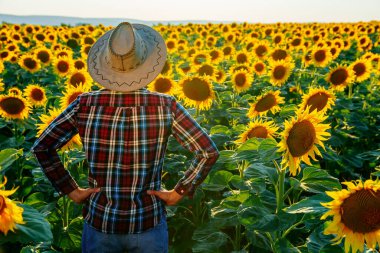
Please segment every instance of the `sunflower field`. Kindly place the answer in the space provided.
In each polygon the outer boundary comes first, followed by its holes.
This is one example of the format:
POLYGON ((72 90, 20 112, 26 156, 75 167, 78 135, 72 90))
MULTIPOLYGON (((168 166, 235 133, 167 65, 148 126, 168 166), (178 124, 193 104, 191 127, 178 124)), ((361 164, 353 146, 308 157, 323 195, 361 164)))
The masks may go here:
MULTIPOLYGON (((169 94, 177 98, 210 135, 220 151, 219 159, 192 199, 185 198, 176 206, 168 208, 169 246, 170 252, 253 252, 268 253, 300 252, 304 253, 379 252, 380 242, 380 62, 380 21, 354 23, 301 23, 251 24, 247 23, 162 25, 158 24, 153 27, 164 36, 168 51, 168 58, 162 73, 146 88, 152 91, 169 94)), ((112 28, 101 25, 55 26, 22 25, 2 23, 0 30, 0 252, 80 252, 83 221, 80 205, 74 203, 66 196, 59 196, 44 175, 30 149, 36 139, 52 120, 80 94, 100 88, 87 73, 87 53, 96 39, 112 28)), ((172 189, 187 168, 192 154, 180 146, 174 138, 169 138, 162 179, 164 189, 172 189)), ((58 152, 65 167, 82 187, 88 187, 87 179, 88 167, 79 136, 75 137, 58 152)))

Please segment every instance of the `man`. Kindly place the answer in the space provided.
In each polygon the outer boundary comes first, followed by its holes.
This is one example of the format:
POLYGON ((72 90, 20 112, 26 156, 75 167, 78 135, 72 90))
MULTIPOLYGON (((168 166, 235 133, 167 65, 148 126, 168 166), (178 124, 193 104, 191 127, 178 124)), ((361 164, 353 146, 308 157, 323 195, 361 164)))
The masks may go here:
POLYGON ((60 115, 50 124, 33 146, 32 150, 46 175, 60 194, 67 194, 75 203, 83 203, 83 216, 85 221, 82 240, 82 252, 168 252, 168 238, 165 205, 175 205, 186 195, 192 195, 195 189, 205 178, 218 157, 219 153, 215 145, 209 137, 180 104, 171 96, 150 92, 144 88, 148 84, 161 72, 166 60, 166 45, 160 34, 148 26, 124 22, 100 37, 90 50, 88 57, 88 70, 93 79, 106 88, 101 90, 82 94, 60 115), (167 142, 170 135, 174 136, 184 147, 194 153, 194 159, 173 190, 161 190, 161 175, 167 142), (56 151, 71 139, 77 132, 81 137, 89 166, 88 181, 91 188, 81 189, 62 164, 56 151))

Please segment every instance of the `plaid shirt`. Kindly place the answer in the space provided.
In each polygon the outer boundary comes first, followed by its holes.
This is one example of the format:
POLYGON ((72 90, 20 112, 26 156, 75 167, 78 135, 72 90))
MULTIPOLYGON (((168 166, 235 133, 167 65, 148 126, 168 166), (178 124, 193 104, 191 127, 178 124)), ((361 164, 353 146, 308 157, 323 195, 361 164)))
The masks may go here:
POLYGON ((92 193, 83 208, 83 217, 91 226, 105 233, 139 233, 153 227, 160 222, 160 218, 165 210, 164 202, 155 196, 147 194, 147 190, 161 190, 161 175, 168 137, 172 134, 182 146, 194 153, 194 157, 191 164, 177 184, 174 189, 180 194, 192 195, 195 189, 205 178, 218 157, 219 153, 214 143, 183 107, 170 96, 153 92, 143 89, 127 93, 104 90, 84 93, 68 106, 66 110, 55 119, 46 129, 35 143, 32 149, 44 172, 55 188, 61 194, 67 194, 77 188, 77 184, 68 171, 64 168, 56 151, 70 140, 75 134, 79 133, 89 166, 89 173, 88 180, 90 187, 100 187, 101 191, 97 193, 92 193))

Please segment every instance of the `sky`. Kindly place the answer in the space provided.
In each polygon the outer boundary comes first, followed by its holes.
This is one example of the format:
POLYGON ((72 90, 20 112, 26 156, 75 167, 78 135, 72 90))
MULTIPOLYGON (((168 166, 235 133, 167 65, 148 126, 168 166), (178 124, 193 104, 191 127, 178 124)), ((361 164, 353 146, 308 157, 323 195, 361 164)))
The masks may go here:
POLYGON ((189 20, 228 21, 259 23, 290 22, 351 22, 380 20, 380 0, 188 0, 184 1, 178 0, 59 0, 0 0, 0 13, 18 15, 47 15, 92 18, 123 18, 144 20, 148 21, 189 20))

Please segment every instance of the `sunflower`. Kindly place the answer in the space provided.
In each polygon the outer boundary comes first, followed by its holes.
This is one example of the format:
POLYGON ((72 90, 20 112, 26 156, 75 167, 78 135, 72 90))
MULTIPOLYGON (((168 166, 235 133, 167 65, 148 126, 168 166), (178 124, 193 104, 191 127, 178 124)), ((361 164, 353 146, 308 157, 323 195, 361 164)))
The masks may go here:
POLYGON ((52 59, 52 55, 50 50, 49 49, 44 47, 40 47, 34 51, 34 53, 36 57, 41 63, 46 65, 50 63, 52 59))
POLYGON ((215 97, 212 84, 207 77, 193 76, 195 77, 188 77, 181 81, 178 85, 176 91, 177 96, 184 101, 185 106, 196 107, 202 110, 206 110, 210 108, 215 97))
POLYGON ((0 116, 1 116, 7 119, 24 119, 28 117, 29 115, 30 105, 28 101, 20 95, 9 94, 7 95, 0 95, 0 116))
POLYGON ((73 51, 64 47, 65 48, 61 48, 56 51, 55 56, 57 58, 63 57, 67 57, 71 59, 72 59, 73 53, 73 51))
POLYGON ((332 59, 332 55, 330 49, 327 47, 318 47, 313 49, 310 56, 314 64, 315 65, 319 67, 323 67, 327 66, 332 59))
POLYGON ((162 74, 158 75, 154 80, 155 81, 150 82, 148 86, 147 85, 148 90, 156 92, 163 93, 171 95, 174 95, 175 91, 175 83, 172 79, 162 75, 162 74))
POLYGON ((248 52, 248 51, 243 50, 241 51, 236 52, 235 56, 234 57, 236 61, 237 64, 247 64, 249 63, 251 59, 251 56, 248 52))
POLYGON ((372 65, 370 60, 367 60, 363 58, 359 58, 361 59, 358 59, 350 65, 350 68, 353 69, 356 81, 357 82, 359 83, 364 81, 368 79, 370 77, 372 69, 372 65))
POLYGON ((197 65, 201 65, 205 63, 210 63, 211 61, 211 56, 205 51, 199 51, 193 55, 191 60, 193 64, 197 65))
POLYGON ((88 56, 88 54, 92 46, 93 45, 85 45, 81 46, 81 48, 80 53, 81 51, 81 57, 86 59, 88 56))
POLYGON ((376 244, 380 244, 380 183, 378 179, 376 181, 370 180, 363 181, 359 180, 352 182, 343 182, 342 184, 346 185, 348 189, 343 189, 339 191, 327 191, 326 194, 332 198, 332 201, 320 204, 329 209, 321 218, 323 220, 329 216, 333 216, 333 220, 328 222, 327 223, 323 233, 327 235, 333 234, 337 236, 332 240, 336 243, 340 243, 345 237, 345 252, 349 253, 351 248, 353 253, 359 252, 363 252, 364 242, 368 248, 376 249, 376 244))
POLYGON ((211 49, 213 50, 209 51, 209 54, 211 58, 211 62, 214 63, 218 63, 223 60, 223 55, 224 55, 222 51, 218 49, 211 49))
POLYGON ((177 64, 176 69, 178 73, 185 76, 189 73, 193 72, 194 67, 188 62, 179 62, 181 63, 177 64))
POLYGON ((59 76, 63 77, 68 75, 71 71, 73 67, 73 65, 72 60, 71 60, 67 57, 58 57, 60 58, 55 58, 53 61, 54 70, 59 76))
POLYGON ((75 69, 67 75, 67 84, 76 87, 81 84, 85 86, 90 86, 92 79, 88 72, 87 71, 83 69, 81 70, 77 70, 75 69))
POLYGON ((47 100, 46 93, 45 89, 37 85, 36 85, 31 84, 27 86, 24 91, 24 96, 28 98, 29 102, 33 105, 38 106, 44 106, 47 100))
POLYGON ((331 87, 336 90, 341 91, 343 91, 347 85, 353 82, 355 77, 355 74, 352 68, 349 68, 343 65, 338 65, 338 66, 332 69, 331 69, 326 78, 327 82, 331 83, 331 87))
POLYGON ((23 95, 22 94, 22 92, 19 88, 15 87, 11 87, 13 88, 9 88, 8 93, 9 94, 13 94, 19 96, 23 95))
POLYGON ((286 62, 283 60, 279 60, 281 61, 272 61, 270 65, 270 77, 271 77, 270 81, 272 84, 276 86, 280 86, 285 83, 291 74, 294 67, 294 63, 292 62, 286 62))
POLYGON ((199 76, 206 76, 210 77, 211 80, 215 80, 216 70, 213 64, 205 63, 198 67, 197 72, 199 76))
POLYGON ((24 54, 26 55, 22 55, 19 60, 18 63, 22 68, 30 72, 30 73, 34 73, 40 69, 40 64, 36 57, 34 55, 28 54, 24 54))
POLYGON ((239 93, 243 92, 247 90, 251 87, 253 80, 253 76, 248 71, 244 70, 236 70, 232 75, 231 79, 233 86, 234 90, 238 93, 239 93))
POLYGON ((300 172, 300 164, 303 160, 306 164, 311 165, 309 156, 316 162, 315 154, 322 156, 316 144, 320 145, 324 149, 323 141, 331 134, 325 131, 331 127, 327 124, 321 124, 327 117, 315 110, 311 112, 307 109, 303 111, 299 111, 295 117, 292 117, 290 121, 285 121, 285 130, 281 133, 282 139, 278 145, 279 147, 279 152, 284 152, 282 162, 283 168, 289 167, 290 174, 294 176, 300 172))
POLYGON ((262 95, 257 98, 255 103, 250 104, 250 108, 247 115, 249 118, 253 118, 257 116, 265 116, 270 110, 272 114, 273 114, 279 111, 280 109, 279 104, 285 103, 284 102, 284 98, 280 96, 280 92, 279 90, 277 91, 270 91, 262 95))
POLYGON ((166 46, 168 50, 169 53, 171 53, 175 51, 176 51, 177 45, 177 40, 175 39, 169 39, 167 40, 166 41, 166 46))
MULTIPOLYGON (((42 114, 39 118, 41 121, 41 123, 37 124, 37 137, 41 136, 41 135, 45 129, 49 126, 52 121, 62 113, 62 109, 53 108, 48 111, 48 114, 42 114)), ((66 150, 75 148, 79 148, 82 144, 79 134, 77 134, 67 143, 61 148, 61 152, 66 150)))
POLYGON ((83 93, 88 92, 89 90, 88 86, 87 86, 80 84, 77 86, 73 86, 69 85, 66 87, 66 91, 60 99, 60 104, 62 109, 66 109, 77 97, 83 93))
POLYGON ((79 70, 83 70, 87 69, 87 65, 85 61, 82 59, 76 59, 75 61, 74 59, 73 65, 75 68, 75 69, 79 70))
POLYGON ((227 45, 223 47, 222 50, 223 54, 225 59, 227 59, 234 55, 236 50, 235 49, 232 45, 227 45))
POLYGON ((311 87, 308 92, 308 93, 303 95, 302 100, 300 107, 301 110, 306 110, 307 106, 308 107, 310 112, 316 110, 319 112, 323 113, 330 109, 335 103, 336 98, 332 91, 324 89, 323 87, 317 88, 311 87))
POLYGON ((17 187, 11 190, 2 190, 2 188, 6 185, 7 181, 7 177, 4 177, 4 182, 0 184, 0 231, 6 235, 8 235, 7 234, 9 230, 13 232, 16 227, 16 224, 24 224, 23 217, 22 218, 23 211, 24 211, 22 207, 18 206, 15 202, 7 197, 13 194, 17 191, 17 187))
POLYGON ((249 122, 249 125, 248 125, 243 133, 239 135, 239 139, 238 139, 234 142, 238 144, 243 143, 252 138, 271 138, 273 139, 275 134, 278 129, 275 125, 273 121, 264 121, 261 119, 257 119, 252 122, 249 122))
POLYGON ((224 71, 225 70, 219 69, 216 71, 215 78, 216 82, 218 82, 220 84, 224 84, 224 83, 226 79, 226 75, 224 71))
POLYGON ((270 56, 273 61, 277 61, 281 60, 288 61, 292 59, 291 55, 289 54, 287 50, 280 48, 275 48, 270 54, 270 56))
POLYGON ((253 51, 253 52, 257 58, 261 59, 265 59, 267 55, 268 54, 270 49, 269 44, 266 40, 262 40, 258 42, 257 45, 254 46, 253 51))
POLYGON ((276 33, 278 34, 274 34, 272 37, 272 42, 277 45, 278 45, 284 42, 284 35, 281 33, 276 33))
POLYGON ((266 68, 266 64, 262 61, 258 61, 254 62, 252 66, 253 70, 256 74, 260 76, 260 75, 264 75, 267 71, 266 68))

